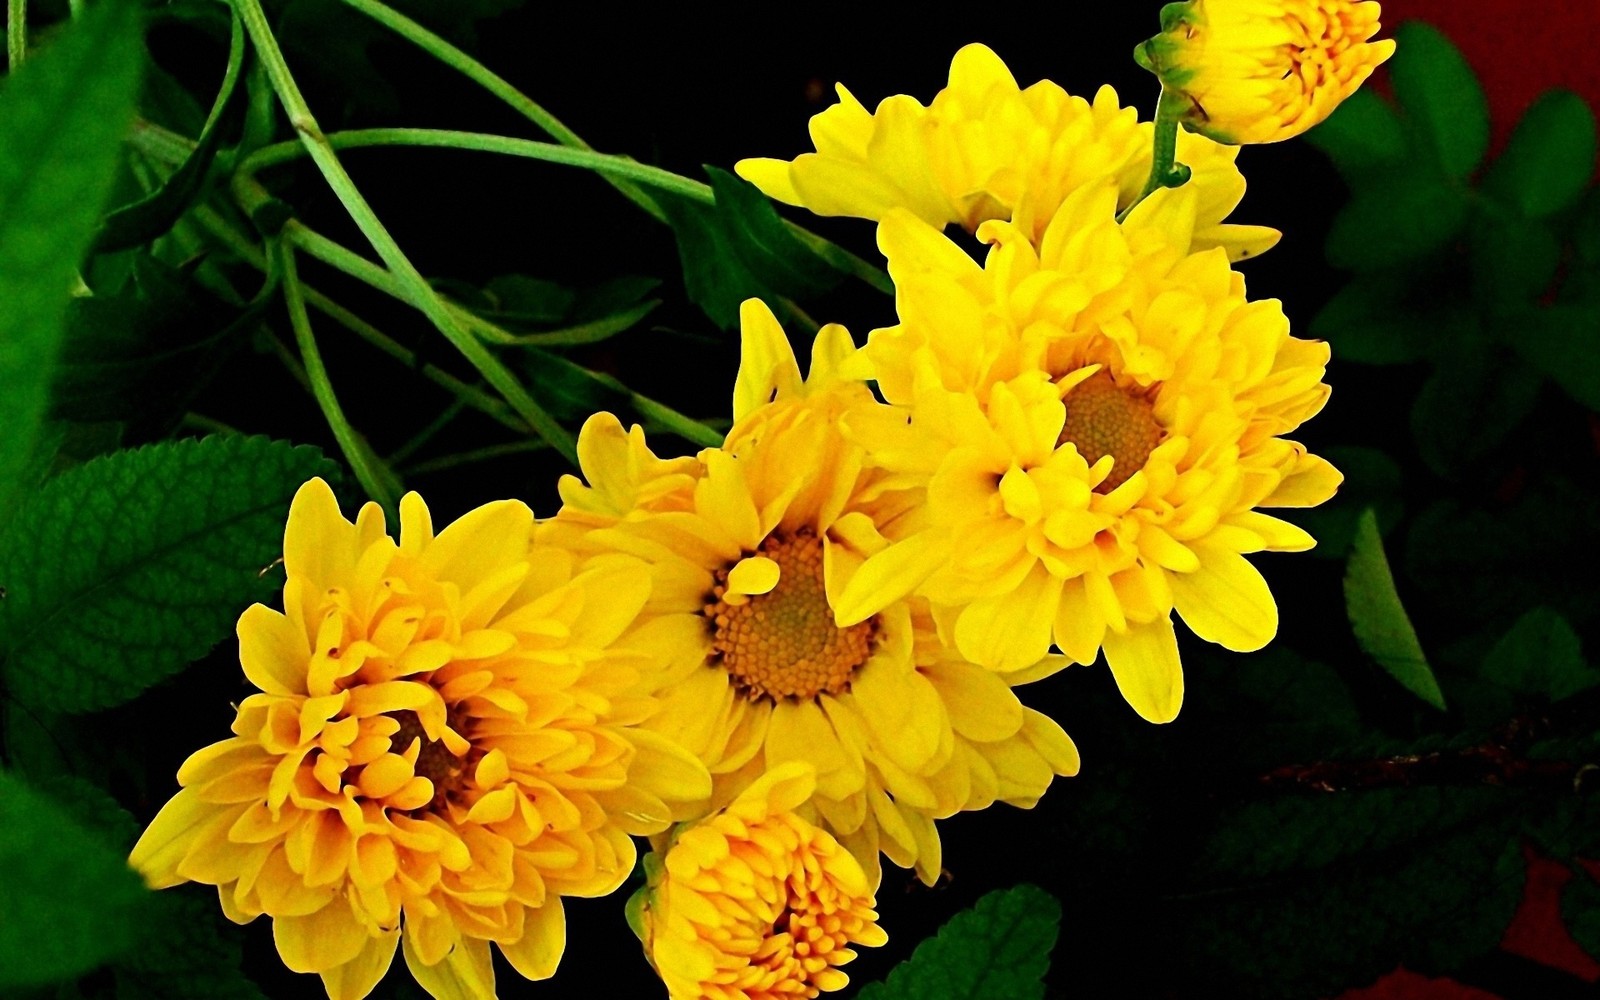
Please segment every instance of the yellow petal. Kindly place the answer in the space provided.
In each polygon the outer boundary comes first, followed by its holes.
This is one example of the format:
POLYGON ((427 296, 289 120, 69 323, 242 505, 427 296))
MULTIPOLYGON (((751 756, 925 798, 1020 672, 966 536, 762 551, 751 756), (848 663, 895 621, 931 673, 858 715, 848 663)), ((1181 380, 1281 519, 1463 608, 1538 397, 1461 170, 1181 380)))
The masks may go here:
POLYGON ((512 966, 525 978, 536 981, 550 978, 555 973, 566 942, 566 925, 561 897, 551 895, 542 906, 527 909, 524 914, 524 930, 521 938, 511 944, 501 943, 500 949, 512 966))
POLYGON ((207 821, 215 819, 221 812, 218 807, 202 802, 192 789, 182 789, 164 805, 137 841, 129 857, 129 864, 141 873, 152 888, 167 888, 185 880, 177 874, 177 869, 207 821))
POLYGON ((320 973, 330 1000, 364 1000, 387 973, 400 938, 399 928, 393 931, 368 938, 360 953, 351 961, 320 973))
POLYGON ((524 561, 533 525, 532 511, 520 501, 504 500, 486 504, 471 511, 455 521, 434 539, 422 556, 423 563, 439 580, 457 583, 465 593, 511 564, 524 561))
POLYGON ((1104 638, 1105 656, 1122 696, 1141 717, 1156 723, 1170 722, 1177 716, 1183 701, 1183 675, 1171 619, 1161 618, 1147 624, 1133 625, 1125 632, 1107 631, 1104 638))
POLYGON ((946 549, 924 533, 897 542, 867 559, 847 584, 834 609, 836 623, 841 629, 861 622, 908 595, 945 564, 946 549))
POLYGON ((752 298, 744 301, 740 308, 741 332, 741 358, 734 389, 733 414, 736 422, 752 411, 782 396, 792 396, 800 391, 802 380, 794 353, 784 332, 769 307, 759 299, 752 298))
POLYGON ((966 658, 994 670, 1009 671, 1032 665, 1049 651, 1052 627, 1056 620, 1062 582, 1053 576, 1041 565, 1037 565, 1013 592, 973 601, 957 619, 955 634, 956 646, 966 658))
POLYGON ((778 563, 771 559, 763 556, 751 556, 743 559, 728 572, 727 586, 730 593, 746 595, 756 595, 769 593, 779 582, 780 570, 778 563))
POLYGON ((368 933, 357 921, 348 904, 336 896, 328 905, 313 913, 301 916, 282 916, 273 919, 274 941, 285 965, 293 971, 304 973, 319 973, 334 969, 358 958, 369 939, 368 933))
POLYGON ((992 672, 970 664, 947 658, 920 669, 927 680, 933 684, 949 714, 951 723, 956 732, 969 739, 985 742, 1006 738, 1016 733, 1024 719, 1022 706, 1005 682, 992 672))
POLYGON ((403 952, 409 969, 420 986, 435 1000, 484 1000, 495 996, 493 967, 488 941, 464 937, 437 963, 431 966, 422 964, 412 947, 410 933, 403 934, 403 952))
POLYGON ((245 610, 237 624, 241 664, 247 678, 258 688, 266 693, 280 695, 303 695, 307 693, 306 680, 311 649, 309 638, 299 625, 283 614, 256 603, 245 610))
POLYGON ((1243 556, 1233 552, 1208 546, 1200 550, 1202 566, 1196 573, 1171 575, 1171 586, 1175 608, 1186 624, 1201 638, 1239 652, 1255 651, 1266 645, 1276 633, 1278 617, 1275 601, 1264 578, 1243 556))

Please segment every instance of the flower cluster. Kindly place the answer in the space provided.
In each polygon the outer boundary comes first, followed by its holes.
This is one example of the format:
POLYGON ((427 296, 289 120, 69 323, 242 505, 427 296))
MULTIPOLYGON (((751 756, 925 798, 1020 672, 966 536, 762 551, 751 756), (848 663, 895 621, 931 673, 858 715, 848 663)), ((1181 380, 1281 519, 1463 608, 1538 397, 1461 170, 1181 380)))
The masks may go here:
POLYGON ((883 857, 933 884, 944 866, 937 822, 999 801, 1028 809, 1080 762, 1071 738, 1018 693, 1070 664, 1104 662, 1129 705, 1151 722, 1172 720, 1184 697, 1175 615, 1199 638, 1233 650, 1258 650, 1276 634, 1277 605, 1249 554, 1311 548, 1311 536, 1262 509, 1317 505, 1333 494, 1341 474, 1287 436, 1325 404, 1327 345, 1295 338, 1277 301, 1249 299, 1234 262, 1272 247, 1277 231, 1225 222, 1245 191, 1232 142, 1278 139, 1322 119, 1393 47, 1372 42, 1377 4, 1332 0, 1196 0, 1171 7, 1138 58, 1164 79, 1157 121, 1142 123, 1105 87, 1088 102, 1047 81, 1022 89, 992 50, 973 44, 956 53, 947 87, 928 104, 892 96, 870 114, 847 90, 811 123, 817 151, 791 161, 743 160, 738 171, 781 202, 872 220, 895 287, 897 320, 858 343, 838 324, 817 332, 805 374, 770 308, 744 302, 732 425, 722 446, 668 458, 607 412, 590 417, 577 442, 581 475, 560 480, 561 508, 542 520, 516 500, 487 504, 436 534, 420 497, 404 497, 396 540, 373 503, 348 522, 327 485, 313 480, 294 499, 285 533, 282 611, 254 605, 238 621, 241 667, 256 692, 239 704, 231 738, 194 753, 131 858, 153 886, 207 882, 235 922, 267 915, 286 966, 320 976, 334 1000, 366 997, 400 950, 415 979, 434 997, 493 996, 491 944, 527 979, 550 977, 565 946, 562 897, 610 894, 635 866, 634 836, 654 838, 633 916, 647 955, 675 1000, 806 997, 842 987, 853 947, 884 943, 873 907, 883 857), (988 248, 980 262, 942 230, 959 223, 988 248))

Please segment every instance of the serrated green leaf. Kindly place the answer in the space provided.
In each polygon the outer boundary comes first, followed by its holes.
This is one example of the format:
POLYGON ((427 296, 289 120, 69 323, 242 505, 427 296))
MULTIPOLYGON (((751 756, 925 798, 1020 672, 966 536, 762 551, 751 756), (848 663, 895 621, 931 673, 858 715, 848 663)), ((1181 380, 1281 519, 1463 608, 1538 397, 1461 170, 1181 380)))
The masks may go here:
POLYGON ((137 948, 113 965, 117 1000, 265 1000, 262 991, 240 971, 242 950, 234 929, 222 923, 213 892, 208 886, 190 890, 162 891, 154 901, 151 918, 137 948))
POLYGON ((1500 339, 1537 370, 1554 381, 1576 401, 1594 411, 1600 412, 1600 303, 1590 304, 1563 304, 1531 309, 1503 319, 1499 325, 1500 339))
POLYGON ((1390 79, 1396 98, 1413 126, 1425 137, 1449 176, 1459 178, 1472 174, 1482 160, 1489 145, 1489 114, 1487 101, 1478 80, 1459 50, 1435 28, 1418 20, 1403 23, 1394 34, 1398 49, 1389 64, 1390 79))
POLYGON ((121 138, 131 119, 143 53, 138 30, 137 4, 129 2, 100 3, 65 30, 57 41, 5 79, 0 100, 0 262, 0 422, 0 522, 9 514, 19 474, 32 456, 34 438, 45 408, 74 270, 86 252, 115 173, 121 138))
POLYGON ((1542 218, 1554 214, 1571 205, 1582 194, 1594 172, 1597 149, 1596 123, 1593 111, 1581 96, 1559 88, 1543 94, 1525 113, 1513 131, 1509 143, 1484 177, 1482 190, 1530 218, 1542 218))
POLYGON ((1361 447, 1334 446, 1320 453, 1346 477, 1332 501, 1312 508, 1285 508, 1275 513, 1311 533, 1318 543, 1310 553, 1313 557, 1344 559, 1348 553, 1361 512, 1367 508, 1375 509, 1380 529, 1386 532, 1399 522, 1403 512, 1401 467, 1391 456, 1379 450, 1361 447))
POLYGON ((118 452, 62 474, 28 499, 0 537, 0 582, 7 590, 0 607, 0 652, 9 691, 26 704, 64 711, 86 711, 118 704, 173 673, 226 637, 244 606, 268 593, 260 572, 279 555, 288 502, 301 483, 315 476, 334 478, 337 469, 318 450, 255 437, 210 436, 118 452))
POLYGON ((920 943, 911 957, 895 968, 884 982, 866 985, 857 996, 859 1000, 989 1000, 1003 997, 1009 1000, 1026 1000, 1044 997, 1042 978, 1049 968, 1049 957, 1058 933, 1061 906, 1053 896, 1034 886, 1026 884, 990 893, 945 924, 935 936, 920 943))
POLYGON ((12 776, 0 772, 0 916, 0 987, 11 988, 44 984, 92 969, 133 945, 141 911, 150 896, 137 874, 128 867, 122 854, 72 818, 52 800, 12 776))
POLYGON ((1411 411, 1411 428, 1422 458, 1440 477, 1453 478, 1474 468, 1478 462, 1498 448, 1535 408, 1543 381, 1542 376, 1516 355, 1493 345, 1466 342, 1458 344, 1454 351, 1440 351, 1433 372, 1418 394, 1411 411))
POLYGON ((1368 182, 1354 192, 1350 201, 1334 220, 1325 247, 1328 261, 1338 267, 1360 271, 1371 271, 1399 267, 1417 261, 1450 243, 1464 229, 1470 210, 1463 192, 1441 180, 1434 170, 1405 166, 1373 174, 1368 182))
POLYGON ((1539 607, 1525 614, 1486 656, 1480 675, 1515 694, 1555 701, 1570 697, 1600 683, 1600 670, 1587 663, 1582 654, 1578 635, 1560 614, 1549 608, 1539 607))
POLYGON ((1363 512, 1358 520, 1344 579, 1344 591, 1348 616, 1360 646, 1400 684, 1436 709, 1445 710, 1445 701, 1397 592, 1379 532, 1375 512, 1369 508, 1363 512))
POLYGON ((53 776, 46 780, 35 779, 35 787, 47 793, 61 809, 87 830, 92 831, 114 848, 124 852, 130 851, 137 839, 140 829, 138 821, 105 790, 85 779, 66 774, 53 776))
POLYGON ((1393 108, 1370 87, 1365 87, 1350 95, 1328 118, 1305 134, 1306 141, 1328 155, 1347 182, 1355 182, 1372 169, 1395 164, 1405 158, 1408 147, 1404 130, 1393 108))

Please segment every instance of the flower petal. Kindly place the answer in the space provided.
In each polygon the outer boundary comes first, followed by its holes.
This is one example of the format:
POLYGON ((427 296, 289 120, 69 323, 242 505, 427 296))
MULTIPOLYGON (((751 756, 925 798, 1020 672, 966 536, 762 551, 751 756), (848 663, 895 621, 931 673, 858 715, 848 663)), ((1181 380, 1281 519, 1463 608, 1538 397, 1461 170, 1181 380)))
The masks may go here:
POLYGON ((1170 722, 1177 716, 1182 704, 1184 688, 1182 669, 1174 633, 1170 618, 1161 618, 1151 623, 1135 625, 1123 632, 1107 630, 1104 639, 1105 656, 1122 696, 1141 717, 1156 723, 1170 722))

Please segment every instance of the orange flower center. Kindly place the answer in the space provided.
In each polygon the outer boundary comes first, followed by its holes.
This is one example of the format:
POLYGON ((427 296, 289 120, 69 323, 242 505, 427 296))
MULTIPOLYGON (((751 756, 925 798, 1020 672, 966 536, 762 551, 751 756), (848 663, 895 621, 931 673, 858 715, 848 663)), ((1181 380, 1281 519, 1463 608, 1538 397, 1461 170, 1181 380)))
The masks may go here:
POLYGON ((1149 391, 1131 392, 1117 385, 1111 375, 1102 369, 1067 392, 1063 400, 1066 414, 1058 445, 1071 442, 1090 466, 1109 454, 1114 463, 1107 477, 1095 487, 1095 493, 1109 493, 1141 469, 1162 438, 1163 429, 1155 417, 1149 391))
POLYGON ((779 581, 769 593, 745 596, 727 594, 728 569, 717 571, 712 601, 704 610, 713 625, 712 651, 743 694, 752 700, 785 698, 804 699, 847 691, 852 675, 869 657, 875 630, 873 619, 844 628, 837 627, 824 590, 822 541, 812 531, 803 529, 791 535, 773 534, 762 543, 758 553, 779 565, 779 581))

